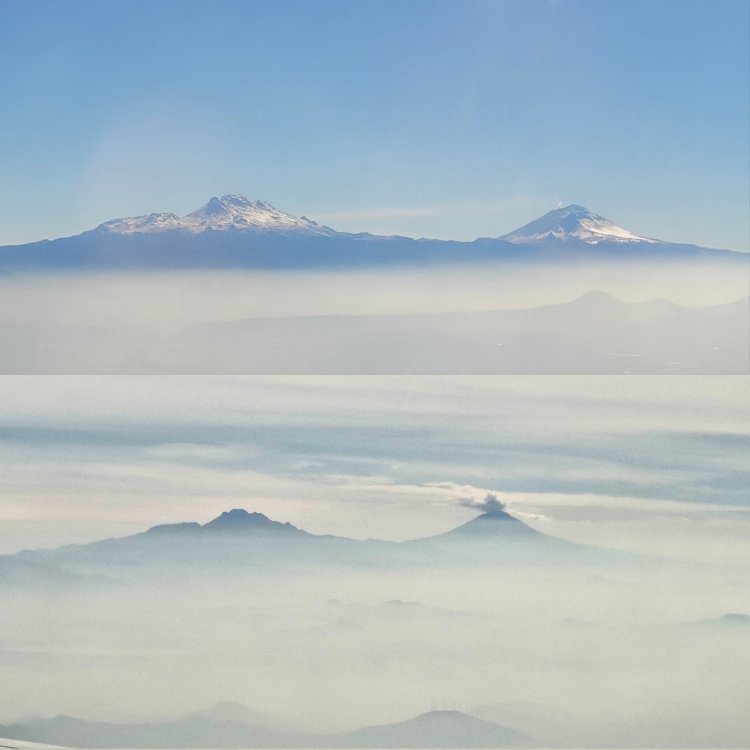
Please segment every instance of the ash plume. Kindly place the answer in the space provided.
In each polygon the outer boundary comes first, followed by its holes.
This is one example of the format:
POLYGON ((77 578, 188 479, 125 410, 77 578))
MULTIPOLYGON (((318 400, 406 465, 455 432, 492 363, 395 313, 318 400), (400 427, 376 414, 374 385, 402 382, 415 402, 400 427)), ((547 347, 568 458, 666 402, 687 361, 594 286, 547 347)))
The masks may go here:
POLYGON ((477 510, 483 513, 489 513, 506 512, 506 504, 494 493, 489 492, 482 498, 460 498, 459 501, 465 507, 477 510))

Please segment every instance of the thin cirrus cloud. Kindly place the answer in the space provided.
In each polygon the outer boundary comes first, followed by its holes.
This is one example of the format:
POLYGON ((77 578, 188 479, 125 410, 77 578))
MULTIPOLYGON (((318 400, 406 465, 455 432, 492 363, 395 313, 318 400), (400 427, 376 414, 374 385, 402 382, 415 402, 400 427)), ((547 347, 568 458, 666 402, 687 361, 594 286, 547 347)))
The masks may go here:
POLYGON ((338 212, 320 213, 316 214, 316 218, 322 221, 330 222, 337 221, 354 221, 375 219, 374 220, 397 218, 430 217, 434 215, 439 208, 436 206, 425 206, 421 207, 404 207, 376 208, 338 212))
POLYGON ((691 528, 717 529, 726 515, 747 509, 748 396, 735 378, 639 378, 631 382, 578 378, 206 378, 61 378, 52 387, 42 378, 22 378, 10 380, 0 397, 0 497, 9 535, 0 540, 3 551, 42 543, 57 544, 84 538, 138 531, 155 523, 188 520, 206 521, 229 507, 248 507, 315 532, 358 537, 411 538, 442 532, 470 518, 465 499, 480 510, 488 495, 498 496, 511 512, 575 539, 594 519, 613 524, 625 540, 637 520, 671 517, 671 530, 678 530, 677 517, 691 517, 691 528), (24 521, 25 537, 11 524, 24 521))
POLYGON ((556 205, 562 205, 560 199, 552 195, 539 195, 520 193, 494 198, 478 200, 458 200, 424 205, 379 207, 334 211, 311 212, 313 218, 320 223, 330 224, 349 230, 356 228, 366 232, 368 226, 386 232, 391 228, 396 231, 401 227, 408 227, 411 231, 431 236, 430 229, 442 231, 446 222, 456 222, 452 238, 467 240, 475 239, 479 234, 500 235, 516 227, 519 215, 531 217, 550 210, 556 205), (428 218, 429 222, 421 221, 428 218))

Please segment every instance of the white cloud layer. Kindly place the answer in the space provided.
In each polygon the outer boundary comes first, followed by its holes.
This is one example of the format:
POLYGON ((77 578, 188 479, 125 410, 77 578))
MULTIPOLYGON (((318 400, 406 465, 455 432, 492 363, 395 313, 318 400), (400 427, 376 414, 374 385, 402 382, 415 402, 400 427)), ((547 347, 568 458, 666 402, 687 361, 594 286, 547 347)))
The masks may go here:
MULTIPOLYGON (((458 498, 481 510, 488 495, 497 496, 510 512, 559 536, 596 543, 601 528, 612 547, 663 549, 671 554, 715 555, 731 512, 748 509, 746 456, 750 405, 744 382, 738 378, 283 378, 202 378, 192 377, 52 378, 6 377, 0 397, 0 515, 0 548, 4 551, 137 531, 159 522, 209 519, 229 507, 248 507, 319 533, 402 539, 442 532, 470 518, 458 498)), ((739 531, 730 535, 729 545, 746 541, 739 531)))

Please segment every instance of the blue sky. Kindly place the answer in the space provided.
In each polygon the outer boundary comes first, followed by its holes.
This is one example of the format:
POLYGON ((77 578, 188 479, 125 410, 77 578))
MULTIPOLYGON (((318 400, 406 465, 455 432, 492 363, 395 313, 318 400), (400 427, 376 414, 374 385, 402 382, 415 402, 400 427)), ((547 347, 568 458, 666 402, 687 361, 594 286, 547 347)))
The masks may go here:
POLYGON ((503 233, 562 203, 578 202, 641 234, 713 246, 748 249, 748 5, 746 0, 357 0, 194 1, 4 0, 0 4, 0 173, 0 244, 76 233, 115 216, 160 211, 189 212, 215 193, 240 192, 343 229, 467 239, 503 233))

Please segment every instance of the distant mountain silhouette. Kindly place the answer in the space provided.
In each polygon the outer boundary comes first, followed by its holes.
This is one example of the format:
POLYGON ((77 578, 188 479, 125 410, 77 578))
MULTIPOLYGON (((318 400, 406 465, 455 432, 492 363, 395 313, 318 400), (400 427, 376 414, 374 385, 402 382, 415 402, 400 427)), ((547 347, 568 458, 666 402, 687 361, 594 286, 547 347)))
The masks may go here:
POLYGON ((455 711, 432 711, 400 723, 367 727, 347 733, 343 736, 343 747, 362 748, 482 748, 529 747, 534 745, 533 741, 517 732, 502 726, 455 711))
POLYGON ((235 720, 210 718, 209 712, 201 712, 170 721, 146 723, 126 723, 98 722, 62 716, 20 724, 0 726, 0 736, 18 740, 85 748, 404 748, 482 748, 531 747, 535 743, 514 730, 455 711, 437 711, 424 714, 403 722, 380 726, 373 726, 338 734, 319 734, 284 732, 235 720))
POLYGON ((192 522, 162 525, 150 528, 146 533, 151 534, 194 534, 199 533, 206 534, 215 533, 246 534, 255 532, 264 533, 277 533, 307 535, 307 533, 290 524, 273 521, 263 514, 256 512, 250 512, 239 508, 223 512, 213 520, 203 525, 192 522))
POLYGON ((31 553, 23 553, 16 555, 0 555, 0 587, 3 586, 29 590, 40 587, 45 588, 65 588, 70 589, 83 588, 93 585, 112 585, 116 582, 106 575, 106 570, 97 575, 84 572, 78 573, 48 562, 31 553))
MULTIPOLYGON (((243 509, 232 509, 203 525, 192 522, 160 525, 130 536, 106 539, 86 544, 76 544, 48 550, 24 551, 13 557, 21 560, 41 563, 77 573, 90 570, 133 574, 166 567, 188 566, 208 574, 218 568, 240 570, 253 563, 272 567, 301 565, 306 561, 328 564, 344 563, 365 543, 338 537, 313 535, 289 524, 273 521, 261 513, 250 513, 243 509)), ((389 543, 372 542, 373 549, 389 543)))
POLYGON ((727 613, 718 618, 718 623, 724 625, 732 627, 734 626, 741 627, 750 627, 750 615, 743 613, 727 613))
POLYGON ((641 244, 662 245, 662 241, 640 236, 615 224, 606 218, 593 213, 583 206, 574 204, 556 209, 520 228, 499 238, 515 244, 536 245, 553 242, 598 244, 611 243, 633 246, 641 244))
POLYGON ((575 204, 549 213, 519 229, 497 238, 484 238, 465 242, 338 232, 306 218, 290 215, 261 200, 253 201, 237 194, 211 198, 204 206, 181 218, 171 213, 158 213, 110 220, 80 235, 0 248, 0 272, 14 270, 43 270, 235 268, 315 268, 502 261, 530 263, 578 260, 701 260, 747 262, 745 254, 653 240, 637 235, 575 204))
POLYGON ((526 539, 532 538, 537 539, 544 536, 504 510, 497 509, 482 513, 475 518, 458 527, 431 539, 438 539, 444 541, 454 540, 467 541, 496 541, 509 538, 526 539))
POLYGON ((237 575, 250 571, 282 569, 293 570, 314 565, 353 568, 396 568, 404 566, 446 566, 468 564, 541 564, 553 562, 563 564, 627 562, 628 556, 613 551, 572 543, 540 533, 504 511, 485 513, 455 529, 434 536, 402 542, 351 539, 327 535, 314 535, 290 524, 273 521, 263 514, 234 508, 205 524, 185 523, 159 525, 134 535, 45 550, 28 550, 12 555, 0 556, 0 570, 17 568, 25 572, 17 585, 24 585, 38 575, 41 581, 54 582, 91 583, 150 576, 160 571, 190 569, 192 576, 212 577, 219 573, 237 575))
POLYGON ((717 617, 683 622, 671 625, 657 626, 661 628, 674 628, 697 632, 701 631, 710 632, 729 630, 740 632, 746 630, 750 636, 750 615, 745 613, 733 612, 728 612, 717 617))
POLYGON ((662 299, 629 304, 601 292, 590 292, 571 302, 526 309, 491 311, 394 315, 358 315, 264 318, 206 323, 168 334, 145 332, 126 347, 119 346, 117 335, 102 331, 56 328, 38 334, 31 330, 14 335, 11 346, 0 350, 0 372, 108 373, 309 374, 747 374, 750 360, 750 299, 745 298, 732 303, 698 308, 682 307, 662 299))
POLYGON ((585 564, 631 562, 631 556, 624 553, 578 544, 540 533, 503 510, 493 510, 481 514, 467 523, 443 533, 411 542, 412 546, 487 563, 521 563, 529 565, 558 564, 585 564))
POLYGON ((22 724, 0 726, 0 736, 15 739, 81 748, 204 748, 303 747, 297 738, 259 726, 252 726, 233 721, 220 721, 196 715, 170 721, 133 723, 97 722, 61 715, 50 719, 38 720, 22 724))

